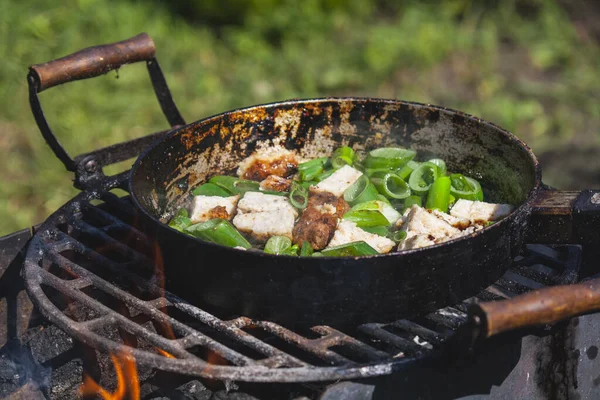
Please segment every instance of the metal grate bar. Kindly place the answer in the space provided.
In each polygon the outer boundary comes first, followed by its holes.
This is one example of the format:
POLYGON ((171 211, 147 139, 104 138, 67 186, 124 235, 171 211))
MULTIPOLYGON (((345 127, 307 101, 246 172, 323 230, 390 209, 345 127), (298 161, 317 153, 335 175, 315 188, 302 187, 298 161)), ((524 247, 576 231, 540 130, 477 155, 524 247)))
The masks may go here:
POLYGON ((115 250, 124 257, 131 259, 131 261, 146 265, 152 266, 153 262, 145 255, 118 241, 100 229, 79 219, 74 219, 73 222, 74 226, 97 239, 107 244, 106 245, 107 249, 115 250))
POLYGON ((333 365, 353 365, 354 363, 350 360, 338 354, 333 351, 329 350, 329 346, 320 346, 319 339, 308 339, 293 332, 274 323, 266 321, 254 321, 255 325, 291 344, 292 344, 305 351, 316 356, 321 359, 330 363, 333 365))
POLYGON ((420 354, 427 350, 426 348, 410 340, 399 336, 384 329, 386 325, 380 324, 373 323, 360 326, 361 331, 375 338, 383 341, 392 345, 403 352, 413 354, 420 354))
POLYGON ((440 344, 448 336, 434 331, 408 320, 397 320, 392 325, 409 333, 420 337, 433 344, 440 344))
MULTIPOLYGON (((60 265, 64 265, 74 272, 91 280, 96 288, 100 289, 131 306, 154 320, 170 326, 180 334, 199 336, 206 339, 201 343, 217 353, 229 350, 225 347, 211 348, 218 343, 204 335, 157 309, 155 299, 149 302, 140 300, 128 293, 118 288, 93 274, 86 269, 58 254, 52 254, 53 261, 60 265)), ((309 365, 302 361, 281 351, 270 345, 261 341, 232 325, 224 322, 209 314, 194 307, 190 307, 180 299, 171 295, 172 300, 159 301, 162 303, 167 302, 203 323, 260 353, 269 356, 277 356, 281 359, 286 359, 287 364, 291 366, 300 366, 309 365)), ((89 249, 72 238, 74 247, 79 247, 82 251, 96 254, 98 258, 104 259, 106 267, 123 274, 122 270, 118 264, 89 249)), ((155 295, 163 295, 164 291, 154 285, 144 282, 138 277, 135 282, 142 291, 146 290, 155 295)), ((247 360, 244 364, 250 364, 247 360)))

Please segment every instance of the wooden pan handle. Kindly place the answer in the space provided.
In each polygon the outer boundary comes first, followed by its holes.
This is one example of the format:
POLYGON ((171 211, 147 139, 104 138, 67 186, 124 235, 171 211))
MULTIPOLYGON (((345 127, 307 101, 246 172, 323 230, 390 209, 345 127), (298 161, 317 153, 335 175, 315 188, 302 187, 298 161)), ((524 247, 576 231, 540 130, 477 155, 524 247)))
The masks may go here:
POLYGON ((153 59, 155 52, 155 46, 151 38, 145 32, 129 39, 114 43, 86 48, 70 55, 48 62, 31 66, 30 73, 37 81, 37 91, 40 92, 54 86, 71 81, 89 78, 104 74, 125 64, 153 59))
POLYGON ((469 313, 481 330, 479 335, 486 338, 504 332, 516 329, 557 322, 564 319, 600 310, 600 277, 578 284, 550 287, 538 290, 506 300, 475 304, 470 307, 469 313))

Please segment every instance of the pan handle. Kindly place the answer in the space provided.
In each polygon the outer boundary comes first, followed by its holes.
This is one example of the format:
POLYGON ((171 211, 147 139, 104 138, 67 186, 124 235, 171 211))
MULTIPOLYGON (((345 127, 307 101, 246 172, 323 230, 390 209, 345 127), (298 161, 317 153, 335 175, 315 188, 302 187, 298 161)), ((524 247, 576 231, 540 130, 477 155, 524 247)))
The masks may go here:
POLYGON ((557 322, 561 320, 596 311, 600 311, 600 277, 582 283, 544 288, 506 300, 481 303, 470 305, 469 312, 471 321, 478 331, 478 337, 485 338, 516 329, 557 322))
MULTIPOLYGON (((576 284, 543 288, 511 299, 470 305, 469 312, 471 326, 475 327, 476 336, 486 338, 511 330, 556 322, 571 317, 600 310, 600 277, 576 284)), ((586 277, 585 268, 594 266, 596 269, 600 252, 600 190, 567 191, 541 190, 534 201, 531 219, 525 241, 531 243, 558 244, 581 244, 583 249, 582 260, 583 268, 582 275, 586 277)))
POLYGON ((186 125, 174 102, 164 76, 156 59, 154 42, 145 32, 134 37, 115 43, 91 47, 49 62, 30 66, 28 76, 30 105, 37 124, 44 138, 55 154, 68 170, 76 173, 75 187, 84 188, 101 175, 102 166, 126 160, 136 156, 147 146, 148 139, 140 138, 124 143, 121 151, 100 149, 90 153, 71 158, 56 137, 47 122, 37 94, 44 90, 67 82, 95 77, 130 63, 145 61, 158 102, 171 127, 186 125))

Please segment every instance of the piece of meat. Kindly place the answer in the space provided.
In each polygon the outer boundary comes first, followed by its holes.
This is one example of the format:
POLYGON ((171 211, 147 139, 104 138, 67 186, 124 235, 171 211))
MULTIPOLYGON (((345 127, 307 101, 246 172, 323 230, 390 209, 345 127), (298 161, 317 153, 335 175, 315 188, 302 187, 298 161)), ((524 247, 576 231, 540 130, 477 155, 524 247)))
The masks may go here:
POLYGON ((289 191, 292 181, 288 179, 275 175, 270 175, 262 181, 261 181, 259 186, 261 190, 268 190, 273 191, 284 192, 289 191))
POLYGON ((327 192, 339 197, 343 195, 344 191, 354 183, 363 173, 347 165, 346 165, 336 171, 331 175, 317 184, 318 185, 311 186, 312 191, 327 192))
POLYGON ((293 238, 293 242, 301 246, 304 241, 309 242, 314 250, 320 250, 326 247, 332 237, 338 223, 338 217, 334 214, 322 212, 316 207, 307 207, 302 214, 300 218, 295 225, 292 232, 293 238))
POLYGON ((330 242, 327 247, 332 247, 354 242, 359 241, 364 241, 380 253, 386 253, 392 250, 395 244, 395 242, 388 238, 367 232, 358 227, 354 222, 346 220, 342 220, 338 225, 330 242))
POLYGON ((294 227, 295 215, 290 209, 281 209, 272 211, 245 213, 238 213, 233 219, 233 224, 240 232, 245 233, 252 237, 256 242, 264 242, 272 236, 285 236, 292 239, 292 231, 294 227))
POLYGON ((190 219, 194 223, 203 222, 213 218, 217 218, 230 219, 234 213, 239 199, 239 195, 232 196, 228 197, 212 196, 198 195, 200 196, 194 196, 192 210, 190 219))
POLYGON ((467 200, 463 199, 459 199, 454 205, 450 211, 450 215, 455 217, 468 219, 474 224, 483 224, 489 221, 496 221, 510 214, 514 207, 508 204, 498 204, 467 200))
POLYGON ((304 241, 308 241, 315 250, 320 250, 326 247, 333 235, 338 224, 338 221, 350 207, 342 198, 338 197, 331 193, 318 191, 310 190, 306 209, 304 211, 294 227, 293 234, 293 242, 301 246, 304 241))
POLYGON ((334 214, 339 218, 342 218, 343 214, 351 208, 344 199, 328 192, 316 191, 310 188, 308 200, 307 208, 315 208, 322 212, 334 214))
POLYGON ((266 179, 269 175, 273 175, 286 178, 291 176, 296 172, 298 164, 298 159, 296 154, 280 146, 275 146, 262 149, 254 153, 245 159, 240 163, 237 171, 237 175, 244 179, 259 181, 266 179))

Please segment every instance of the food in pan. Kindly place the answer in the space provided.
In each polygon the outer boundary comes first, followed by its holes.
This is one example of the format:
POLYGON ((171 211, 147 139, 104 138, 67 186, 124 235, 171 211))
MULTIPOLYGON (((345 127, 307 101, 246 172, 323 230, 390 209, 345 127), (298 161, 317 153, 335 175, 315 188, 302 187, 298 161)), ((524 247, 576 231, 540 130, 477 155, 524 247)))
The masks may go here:
POLYGON ((397 147, 376 148, 360 159, 350 146, 337 148, 329 157, 301 160, 297 154, 282 147, 272 147, 257 151, 241 162, 234 175, 217 175, 193 190, 189 204, 179 210, 169 223, 172 228, 210 242, 240 249, 258 249, 266 253, 302 256, 365 256, 421 248, 471 234, 511 213, 513 205, 484 202, 482 187, 475 178, 446 171, 446 163, 439 158, 416 162, 416 151, 397 147))

